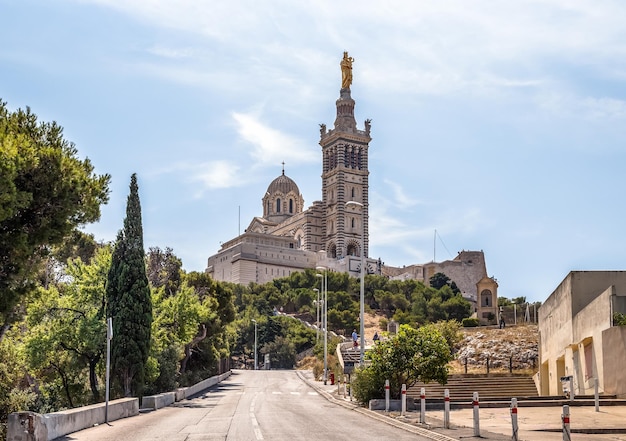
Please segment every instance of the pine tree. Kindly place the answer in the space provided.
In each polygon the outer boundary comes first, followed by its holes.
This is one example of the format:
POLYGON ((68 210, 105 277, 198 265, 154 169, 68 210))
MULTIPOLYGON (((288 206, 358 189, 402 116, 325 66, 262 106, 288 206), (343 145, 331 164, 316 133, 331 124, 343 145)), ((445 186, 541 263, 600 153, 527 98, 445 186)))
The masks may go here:
POLYGON ((151 338, 152 306, 144 258, 143 235, 140 204, 136 174, 132 174, 123 231, 119 231, 112 258, 111 267, 108 274, 107 293, 108 316, 113 318, 113 337, 111 349, 112 371, 119 381, 125 396, 140 396, 144 380, 145 367, 148 359, 151 338))

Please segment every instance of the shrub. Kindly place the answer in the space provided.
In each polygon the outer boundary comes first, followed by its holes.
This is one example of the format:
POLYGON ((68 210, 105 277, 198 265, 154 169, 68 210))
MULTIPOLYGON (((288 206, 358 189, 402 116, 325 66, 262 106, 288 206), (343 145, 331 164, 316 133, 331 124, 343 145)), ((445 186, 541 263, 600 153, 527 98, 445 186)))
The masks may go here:
POLYGON ((462 326, 465 327, 475 327, 479 326, 479 320, 476 318, 464 318, 462 321, 462 326))

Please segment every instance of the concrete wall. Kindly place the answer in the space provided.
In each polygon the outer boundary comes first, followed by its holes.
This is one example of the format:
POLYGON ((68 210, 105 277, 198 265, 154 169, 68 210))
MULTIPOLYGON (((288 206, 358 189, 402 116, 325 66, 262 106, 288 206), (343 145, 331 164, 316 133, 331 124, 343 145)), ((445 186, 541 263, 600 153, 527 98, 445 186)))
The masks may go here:
POLYGON ((611 346, 604 341, 605 332, 612 328, 612 314, 626 303, 626 271, 572 271, 566 277, 539 309, 539 315, 541 375, 541 394, 562 395, 560 376, 571 375, 574 379, 574 390, 576 394, 593 394, 595 378, 599 381, 600 392, 613 393, 608 391, 617 388, 614 376, 621 378, 621 371, 606 368, 611 357, 624 357, 624 344, 611 346))
POLYGON ((604 356, 602 362, 604 366, 604 370, 607 374, 604 379, 604 392, 608 394, 614 394, 621 398, 626 398, 626 369, 623 368, 626 366, 626 351, 623 349, 626 348, 626 327, 622 326, 617 326, 603 331, 602 339, 603 351, 604 356))
MULTIPOLYGON (((96 404, 58 412, 41 415, 33 412, 22 412, 9 414, 8 421, 7 441, 50 441, 62 436, 99 424, 105 423, 105 403, 96 404)), ((209 378, 187 388, 180 388, 173 392, 143 397, 143 407, 155 410, 181 400, 191 398, 206 389, 222 381, 230 376, 231 370, 223 374, 209 378)), ((139 403, 137 398, 125 398, 108 402, 108 422, 123 418, 138 415, 139 411, 139 403)))
MULTIPOLYGON (((92 405, 42 415, 30 412, 13 413, 9 415, 7 441, 47 441, 99 424, 105 423, 105 402, 92 405)), ((138 398, 124 398, 108 402, 108 420, 111 421, 139 414, 138 398)))
POLYGON ((142 409, 151 409, 156 410, 160 408, 166 407, 172 404, 176 401, 176 392, 169 392, 165 393, 143 397, 142 402, 142 409))

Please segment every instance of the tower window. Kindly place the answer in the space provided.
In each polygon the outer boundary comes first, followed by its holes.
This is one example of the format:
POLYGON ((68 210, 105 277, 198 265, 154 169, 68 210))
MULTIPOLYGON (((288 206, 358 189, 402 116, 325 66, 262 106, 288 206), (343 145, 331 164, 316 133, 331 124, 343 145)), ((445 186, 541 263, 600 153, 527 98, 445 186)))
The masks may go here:
POLYGON ((351 198, 354 199, 355 195, 355 189, 353 186, 351 189, 351 198))
POLYGON ((355 218, 351 218, 351 227, 354 228, 355 228, 355 218))
POLYGON ((289 213, 293 213, 293 199, 289 199, 289 213))
POLYGON ((276 203, 276 212, 279 213, 281 212, 281 202, 280 198, 277 198, 276 203))

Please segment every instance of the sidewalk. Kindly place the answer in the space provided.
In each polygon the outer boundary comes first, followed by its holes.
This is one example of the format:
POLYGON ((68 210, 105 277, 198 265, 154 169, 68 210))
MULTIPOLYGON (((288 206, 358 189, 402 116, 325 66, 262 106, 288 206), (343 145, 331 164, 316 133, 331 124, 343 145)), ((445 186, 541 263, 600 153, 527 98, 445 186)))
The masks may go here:
MULTIPOLYGON (((512 437, 512 426, 509 408, 479 408, 479 437, 474 436, 473 409, 452 410, 450 414, 450 429, 443 429, 443 411, 426 411, 426 424, 419 423, 420 413, 415 411, 409 412, 403 417, 397 412, 371 411, 358 405, 343 395, 343 385, 340 394, 338 386, 315 381, 310 371, 298 371, 306 381, 326 398, 344 406, 369 415, 384 422, 405 428, 435 440, 445 441, 450 440, 482 439, 494 441, 510 441, 512 437)), ((601 406, 599 412, 595 412, 595 406, 570 406, 571 441, 626 441, 626 406, 601 406)), ((523 441, 563 441, 561 417, 563 406, 553 407, 518 407, 518 440, 523 441)))

